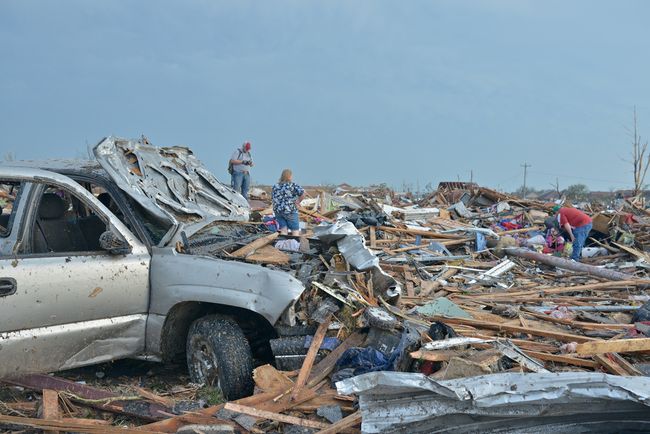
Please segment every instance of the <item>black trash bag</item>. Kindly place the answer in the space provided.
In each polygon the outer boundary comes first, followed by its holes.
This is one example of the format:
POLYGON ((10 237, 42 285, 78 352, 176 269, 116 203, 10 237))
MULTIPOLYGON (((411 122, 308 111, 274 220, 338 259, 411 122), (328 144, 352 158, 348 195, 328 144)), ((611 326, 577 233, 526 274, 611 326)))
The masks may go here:
POLYGON ((432 323, 429 329, 428 334, 434 341, 441 340, 450 339, 448 338, 458 337, 458 335, 453 328, 441 322, 437 322, 432 323))

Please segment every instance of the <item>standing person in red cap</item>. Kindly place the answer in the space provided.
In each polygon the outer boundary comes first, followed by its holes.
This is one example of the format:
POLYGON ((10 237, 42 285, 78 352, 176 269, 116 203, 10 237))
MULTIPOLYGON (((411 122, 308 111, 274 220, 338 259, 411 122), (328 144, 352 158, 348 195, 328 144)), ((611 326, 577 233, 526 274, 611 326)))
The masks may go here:
POLYGON ((252 157, 250 153, 251 147, 251 143, 247 141, 238 149, 233 153, 229 162, 228 170, 231 175, 231 185, 233 189, 241 194, 244 198, 248 200, 248 191, 250 183, 250 169, 253 165, 252 157))

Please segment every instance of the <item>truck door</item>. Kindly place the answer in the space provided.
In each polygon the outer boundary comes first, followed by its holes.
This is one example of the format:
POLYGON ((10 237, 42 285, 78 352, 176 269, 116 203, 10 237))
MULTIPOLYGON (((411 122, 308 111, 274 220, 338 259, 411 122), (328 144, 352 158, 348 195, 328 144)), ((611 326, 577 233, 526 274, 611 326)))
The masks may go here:
MULTIPOLYGON (((47 372, 106 361, 139 354, 144 350, 146 316, 149 299, 149 277, 150 255, 146 247, 105 207, 92 194, 71 180, 68 184, 57 182, 30 185, 32 191, 29 198, 22 198, 18 206, 24 211, 21 216, 21 230, 15 237, 18 253, 1 252, 0 268, 0 376, 23 372, 47 372), (130 253, 115 255, 100 248, 99 236, 108 229, 128 242, 131 248, 130 253)), ((14 222, 12 233, 17 229, 14 222)))

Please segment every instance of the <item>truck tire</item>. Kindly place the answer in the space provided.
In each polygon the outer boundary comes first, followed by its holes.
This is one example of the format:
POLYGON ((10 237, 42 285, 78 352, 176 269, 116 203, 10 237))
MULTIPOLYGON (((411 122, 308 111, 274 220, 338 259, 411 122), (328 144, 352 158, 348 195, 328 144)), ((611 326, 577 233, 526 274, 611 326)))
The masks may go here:
POLYGON ((188 371, 192 382, 216 387, 220 389, 224 397, 228 400, 233 400, 248 396, 253 393, 252 362, 252 353, 248 342, 240 327, 233 321, 217 315, 210 315, 195 320, 190 327, 188 334, 186 346, 188 371))

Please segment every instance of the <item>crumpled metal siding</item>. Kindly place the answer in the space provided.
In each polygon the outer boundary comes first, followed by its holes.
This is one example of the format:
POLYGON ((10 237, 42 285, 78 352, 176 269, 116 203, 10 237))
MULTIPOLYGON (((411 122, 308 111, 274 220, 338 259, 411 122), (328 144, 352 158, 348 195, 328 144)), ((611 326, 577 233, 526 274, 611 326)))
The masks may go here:
POLYGON ((379 265, 379 260, 365 245, 365 240, 363 236, 355 227, 352 223, 344 220, 337 220, 334 224, 323 223, 313 229, 314 235, 320 240, 328 244, 336 243, 338 249, 350 265, 358 270, 371 270, 374 290, 382 294, 385 298, 392 299, 398 297, 401 293, 401 288, 398 282, 392 277, 383 271, 379 265))
POLYGON ((571 432, 585 432, 585 426, 592 432, 607 432, 596 430, 592 424, 600 424, 600 429, 634 423, 644 427, 650 427, 650 377, 624 377, 588 372, 536 373, 503 373, 441 381, 437 381, 417 373, 373 372, 336 383, 338 392, 342 394, 358 394, 362 420, 362 433, 469 432, 567 432, 567 427, 572 425, 571 432))
POLYGON ((233 221, 247 221, 249 216, 249 205, 243 197, 229 187, 217 180, 192 153, 188 148, 176 146, 159 148, 140 141, 128 140, 110 136, 101 141, 93 150, 97 160, 117 185, 152 214, 162 221, 185 226, 193 225, 196 230, 216 220, 233 221))

